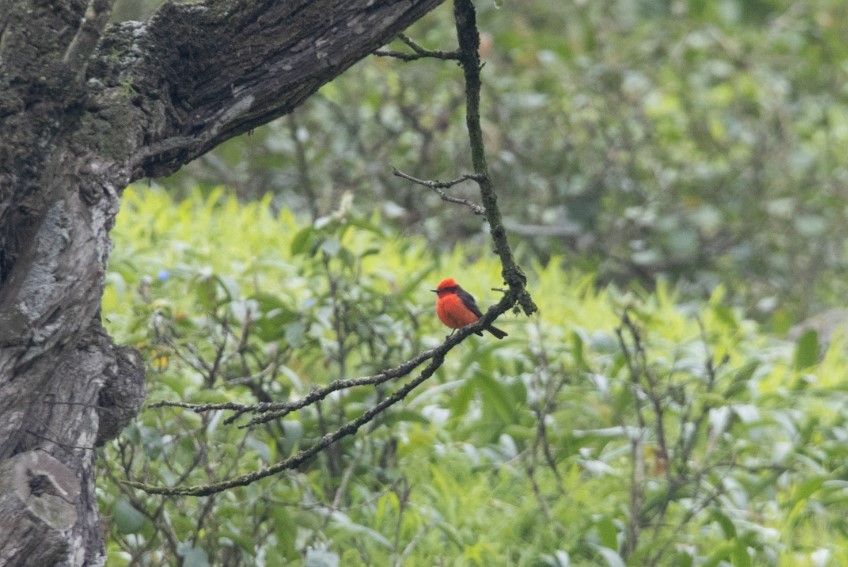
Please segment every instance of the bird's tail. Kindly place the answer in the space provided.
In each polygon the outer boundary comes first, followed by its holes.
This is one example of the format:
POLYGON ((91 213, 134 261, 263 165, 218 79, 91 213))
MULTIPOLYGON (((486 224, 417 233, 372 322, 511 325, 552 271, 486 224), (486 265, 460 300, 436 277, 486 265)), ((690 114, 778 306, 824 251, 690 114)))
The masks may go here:
POLYGON ((507 333, 500 329, 491 325, 487 327, 486 326, 486 330, 500 340, 509 335, 507 333))

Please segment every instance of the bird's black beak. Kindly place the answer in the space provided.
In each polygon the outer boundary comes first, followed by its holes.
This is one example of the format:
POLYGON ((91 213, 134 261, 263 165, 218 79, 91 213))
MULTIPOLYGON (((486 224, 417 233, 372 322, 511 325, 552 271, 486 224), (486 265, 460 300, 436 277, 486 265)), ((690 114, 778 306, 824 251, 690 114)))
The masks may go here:
POLYGON ((438 293, 438 290, 432 289, 434 290, 430 290, 431 292, 438 293))

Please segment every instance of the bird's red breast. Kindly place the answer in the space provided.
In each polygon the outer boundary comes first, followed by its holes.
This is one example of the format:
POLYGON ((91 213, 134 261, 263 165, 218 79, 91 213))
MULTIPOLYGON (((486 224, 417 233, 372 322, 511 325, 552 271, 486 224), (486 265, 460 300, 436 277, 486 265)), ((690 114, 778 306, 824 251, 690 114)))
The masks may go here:
POLYGON ((479 317, 467 307, 462 298, 456 293, 443 292, 439 294, 436 305, 436 309, 437 315, 441 322, 450 328, 456 329, 461 328, 477 321, 479 317))

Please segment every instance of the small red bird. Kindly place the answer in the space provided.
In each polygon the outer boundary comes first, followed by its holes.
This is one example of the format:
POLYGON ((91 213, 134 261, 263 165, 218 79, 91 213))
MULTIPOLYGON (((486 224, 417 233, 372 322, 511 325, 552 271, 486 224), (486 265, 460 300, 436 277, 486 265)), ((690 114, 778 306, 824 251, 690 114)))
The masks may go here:
MULTIPOLYGON (((430 290, 437 293, 436 312, 442 323, 453 329, 458 329, 476 322, 482 315, 473 296, 460 287, 454 279, 448 278, 441 281, 436 290, 430 290)), ((489 324, 485 329, 499 339, 506 337, 507 333, 489 324)), ((483 336, 478 330, 477 334, 483 336)))

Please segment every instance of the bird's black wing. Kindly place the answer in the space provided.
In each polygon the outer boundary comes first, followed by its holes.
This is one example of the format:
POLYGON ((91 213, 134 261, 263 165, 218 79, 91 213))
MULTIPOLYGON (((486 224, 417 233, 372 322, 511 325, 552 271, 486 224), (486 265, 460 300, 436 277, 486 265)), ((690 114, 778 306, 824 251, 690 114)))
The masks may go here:
POLYGON ((466 307, 479 318, 482 317, 482 313, 478 307, 474 298, 471 294, 460 288, 456 291, 457 296, 461 299, 466 307))

